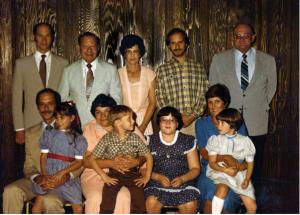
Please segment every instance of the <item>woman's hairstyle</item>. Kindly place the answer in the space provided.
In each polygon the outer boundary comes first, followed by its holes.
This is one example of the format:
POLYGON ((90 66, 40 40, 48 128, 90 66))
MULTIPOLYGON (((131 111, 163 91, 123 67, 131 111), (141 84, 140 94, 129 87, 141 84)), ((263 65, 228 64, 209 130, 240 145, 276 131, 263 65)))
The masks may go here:
POLYGON ((109 113, 109 117, 108 118, 111 125, 114 125, 114 122, 119 119, 120 119, 124 116, 128 114, 132 114, 133 112, 133 110, 129 107, 125 105, 117 105, 113 107, 112 107, 109 113))
POLYGON ((98 107, 107 107, 111 108, 117 105, 116 101, 110 96, 108 95, 103 94, 99 94, 93 101, 92 103, 91 110, 90 109, 91 114, 95 117, 96 109, 98 107))
POLYGON ((231 100, 231 97, 228 89, 225 85, 221 84, 214 84, 216 85, 212 85, 205 94, 206 103, 208 103, 208 99, 215 97, 219 97, 224 103, 226 109, 229 105, 231 100))
POLYGON ((185 43, 187 47, 190 45, 190 41, 188 36, 186 32, 182 29, 178 28, 174 28, 170 30, 166 37, 166 38, 165 42, 168 47, 170 44, 170 37, 175 34, 179 33, 183 35, 185 43))
POLYGON ((178 130, 180 130, 183 126, 183 122, 181 113, 175 108, 170 106, 166 106, 166 107, 161 108, 157 114, 156 121, 157 125, 159 126, 161 118, 165 116, 167 116, 171 114, 171 116, 173 116, 176 120, 178 124, 177 129, 178 130))
POLYGON ((80 135, 84 132, 82 132, 80 119, 77 111, 75 103, 71 102, 73 101, 69 101, 67 102, 63 102, 58 105, 56 109, 56 111, 54 115, 55 117, 58 113, 59 114, 67 116, 71 116, 74 115, 75 117, 75 119, 71 122, 70 129, 71 133, 76 137, 79 133, 80 135))
POLYGON ((241 127, 244 122, 243 118, 241 114, 237 109, 231 108, 227 108, 223 110, 216 116, 217 120, 224 121, 229 124, 231 128, 237 131, 241 127))
POLYGON ((125 56, 126 50, 133 47, 133 46, 138 45, 141 58, 145 53, 145 46, 143 40, 140 36, 132 34, 128 34, 130 35, 127 35, 122 39, 120 48, 119 49, 122 55, 125 56))

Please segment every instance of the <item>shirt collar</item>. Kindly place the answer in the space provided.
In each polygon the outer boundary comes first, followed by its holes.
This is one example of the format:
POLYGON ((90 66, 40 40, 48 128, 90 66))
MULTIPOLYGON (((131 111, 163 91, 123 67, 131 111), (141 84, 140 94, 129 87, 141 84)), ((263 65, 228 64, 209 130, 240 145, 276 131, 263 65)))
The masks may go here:
POLYGON ((52 53, 49 51, 45 53, 42 53, 38 51, 36 51, 35 54, 35 58, 39 59, 43 58, 40 56, 45 55, 46 55, 46 58, 47 60, 50 55, 52 53))
MULTIPOLYGON (((45 127, 49 125, 48 123, 47 125, 47 123, 43 121, 42 124, 43 129, 47 128, 45 127)), ((54 128, 55 127, 54 124, 55 124, 55 120, 54 119, 52 123, 49 124, 54 128)))
MULTIPOLYGON (((91 68, 93 72, 95 71, 97 63, 97 58, 89 64, 93 65, 92 66, 91 68)), ((82 66, 84 69, 84 71, 87 71, 88 70, 87 65, 88 64, 83 58, 82 61, 82 66)))
POLYGON ((233 135, 225 134, 225 136, 229 139, 233 139, 237 136, 237 132, 233 135))
MULTIPOLYGON (((248 57, 253 55, 255 51, 255 49, 251 47, 245 54, 247 55, 247 59, 248 57)), ((236 58, 242 58, 243 54, 243 53, 239 51, 239 50, 235 48, 235 53, 234 51, 236 58)))

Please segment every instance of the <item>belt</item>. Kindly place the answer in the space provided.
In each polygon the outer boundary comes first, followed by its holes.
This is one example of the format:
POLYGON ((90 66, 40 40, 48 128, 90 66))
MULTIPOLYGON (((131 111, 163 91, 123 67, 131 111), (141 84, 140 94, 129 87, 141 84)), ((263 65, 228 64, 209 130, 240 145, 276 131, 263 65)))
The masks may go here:
POLYGON ((65 161, 69 162, 73 162, 75 159, 75 158, 63 155, 51 153, 48 153, 47 156, 47 158, 51 158, 53 159, 65 161))

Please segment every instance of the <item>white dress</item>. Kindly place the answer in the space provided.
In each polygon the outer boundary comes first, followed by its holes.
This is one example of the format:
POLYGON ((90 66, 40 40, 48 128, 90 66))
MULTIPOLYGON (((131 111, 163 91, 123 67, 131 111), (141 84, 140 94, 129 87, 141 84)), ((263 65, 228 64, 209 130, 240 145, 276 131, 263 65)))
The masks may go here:
MULTIPOLYGON (((216 136, 214 135, 209 138, 206 148, 208 152, 208 155, 231 155, 240 162, 246 161, 247 162, 253 162, 255 153, 255 147, 249 137, 240 135, 241 134, 237 134, 233 136, 225 135, 220 135, 216 136)), ((255 200, 255 194, 254 188, 251 181, 246 189, 242 189, 241 185, 246 175, 246 170, 238 172, 236 176, 232 177, 225 173, 213 170, 208 164, 206 175, 208 177, 216 184, 225 184, 232 189, 235 193, 247 196, 255 200)), ((222 166, 222 162, 219 162, 218 165, 222 166)))

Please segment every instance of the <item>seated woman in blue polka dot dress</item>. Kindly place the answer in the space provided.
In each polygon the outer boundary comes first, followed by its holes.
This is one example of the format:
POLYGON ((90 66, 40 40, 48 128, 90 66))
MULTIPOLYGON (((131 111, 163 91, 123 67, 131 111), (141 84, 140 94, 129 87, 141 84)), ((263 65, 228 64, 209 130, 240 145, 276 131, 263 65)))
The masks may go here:
POLYGON ((198 199, 200 192, 194 185, 194 179, 199 175, 200 167, 198 155, 195 140, 193 136, 187 135, 179 132, 183 125, 181 114, 178 110, 172 107, 164 107, 157 113, 157 123, 160 129, 159 133, 154 134, 150 136, 148 148, 152 151, 154 165, 151 180, 145 189, 146 201, 146 208, 148 213, 160 213, 162 206, 176 206, 180 213, 196 213, 197 209, 198 199))

